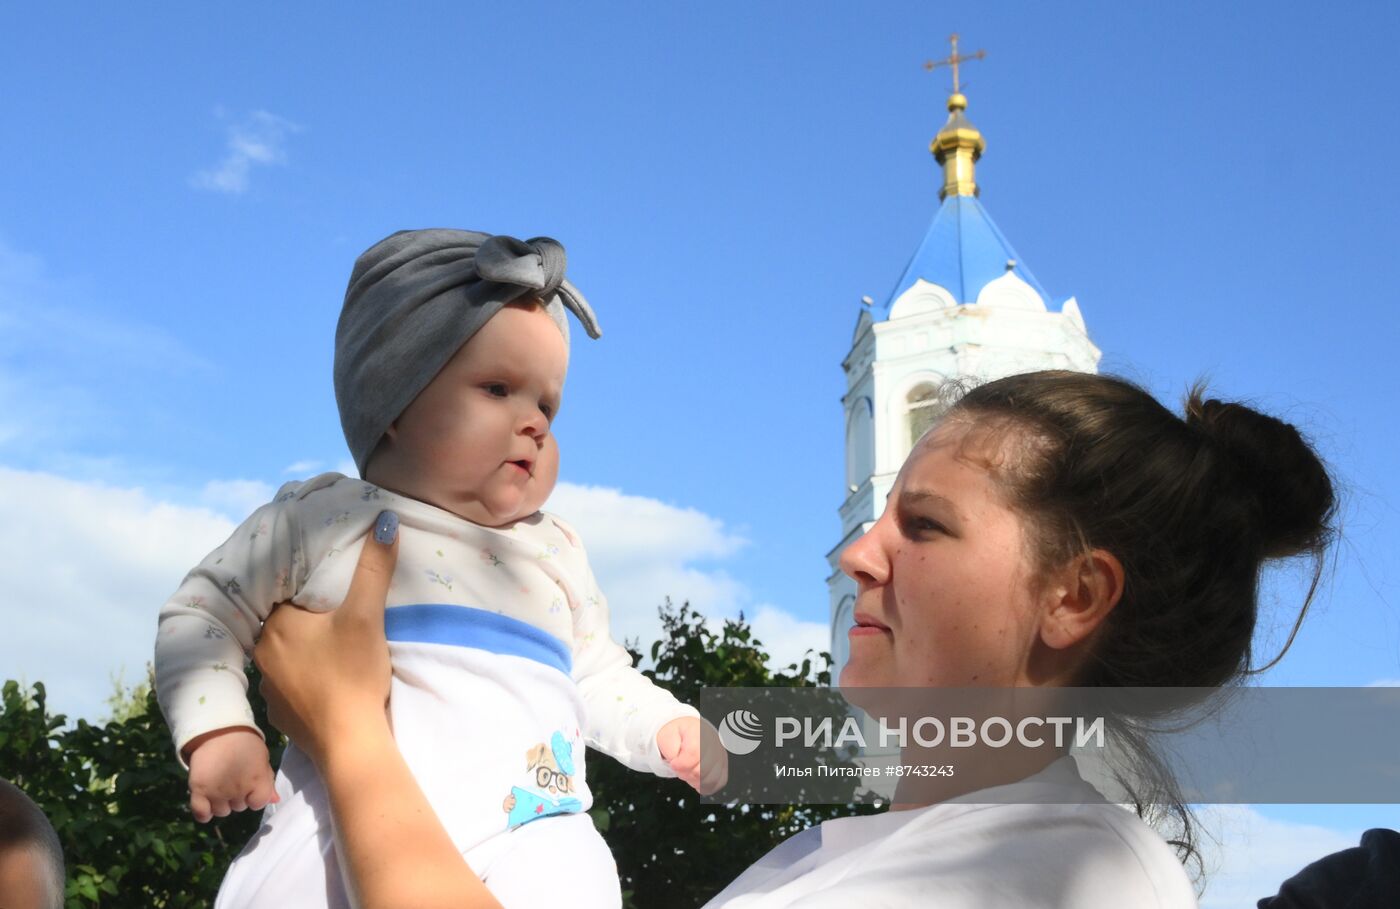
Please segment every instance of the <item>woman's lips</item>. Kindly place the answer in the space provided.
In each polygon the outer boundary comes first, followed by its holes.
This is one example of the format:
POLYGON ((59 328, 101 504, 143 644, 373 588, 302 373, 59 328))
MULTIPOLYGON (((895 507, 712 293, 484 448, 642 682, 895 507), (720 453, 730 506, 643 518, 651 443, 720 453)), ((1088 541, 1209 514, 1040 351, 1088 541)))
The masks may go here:
POLYGON ((890 628, 863 613, 857 612, 854 617, 855 624, 848 630, 848 636, 863 636, 890 633, 890 628))

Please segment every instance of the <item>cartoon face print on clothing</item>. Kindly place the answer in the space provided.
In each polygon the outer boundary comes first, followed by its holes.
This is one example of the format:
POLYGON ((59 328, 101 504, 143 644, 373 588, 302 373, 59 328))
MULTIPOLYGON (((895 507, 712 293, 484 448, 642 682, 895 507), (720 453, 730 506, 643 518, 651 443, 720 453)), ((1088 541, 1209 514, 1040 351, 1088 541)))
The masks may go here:
POLYGON ((571 795, 575 790, 574 776, 576 771, 573 755, 574 745, 559 731, 554 731, 549 743, 539 743, 528 750, 526 756, 526 777, 524 786, 514 785, 502 804, 507 816, 507 826, 512 828, 536 819, 557 814, 576 813, 582 810, 582 802, 571 795))

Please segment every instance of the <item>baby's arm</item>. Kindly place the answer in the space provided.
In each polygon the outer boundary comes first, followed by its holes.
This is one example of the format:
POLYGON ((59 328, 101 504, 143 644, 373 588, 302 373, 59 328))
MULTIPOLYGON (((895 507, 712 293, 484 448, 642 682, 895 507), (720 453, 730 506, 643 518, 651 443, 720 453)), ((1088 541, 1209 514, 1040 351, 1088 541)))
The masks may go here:
POLYGON ((609 638, 597 650, 598 662, 583 668, 587 675, 578 678, 588 717, 588 742, 634 769, 645 770, 663 777, 678 777, 703 795, 722 788, 727 780, 727 754, 719 743, 718 732, 691 707, 682 703, 633 667, 630 654, 609 638))
POLYGON ((699 741, 704 724, 695 708, 685 705, 634 668, 631 655, 611 637, 608 605, 579 546, 578 587, 584 598, 573 611, 574 635, 574 676, 586 707, 585 737, 589 743, 633 769, 647 771, 662 777, 679 777, 699 789, 699 741))
POLYGON ((268 753, 248 702, 244 664, 264 620, 276 603, 291 597, 300 581, 300 540, 288 503, 272 503, 257 510, 231 537, 190 572, 161 611, 155 650, 156 689, 161 708, 170 726, 179 759, 190 768, 191 809, 200 821, 250 807, 258 809, 274 798, 268 753))
POLYGON ((190 770, 189 782, 190 806, 195 819, 201 823, 242 810, 261 810, 270 802, 278 801, 268 750, 260 732, 240 726, 216 730, 197 737, 186 748, 190 770))
POLYGON ((657 734, 658 749, 676 775, 702 795, 714 794, 728 783, 728 752, 721 744, 718 731, 710 722, 697 715, 677 718, 665 724, 657 734))

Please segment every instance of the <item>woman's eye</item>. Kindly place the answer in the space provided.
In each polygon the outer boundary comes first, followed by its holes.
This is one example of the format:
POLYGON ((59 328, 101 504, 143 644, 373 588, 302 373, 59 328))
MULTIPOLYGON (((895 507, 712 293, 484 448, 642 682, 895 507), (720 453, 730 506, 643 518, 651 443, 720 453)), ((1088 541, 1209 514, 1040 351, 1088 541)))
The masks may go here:
POLYGON ((938 534, 947 533, 946 528, 938 522, 929 518, 916 516, 907 518, 904 522, 906 532, 912 535, 933 533, 938 534))

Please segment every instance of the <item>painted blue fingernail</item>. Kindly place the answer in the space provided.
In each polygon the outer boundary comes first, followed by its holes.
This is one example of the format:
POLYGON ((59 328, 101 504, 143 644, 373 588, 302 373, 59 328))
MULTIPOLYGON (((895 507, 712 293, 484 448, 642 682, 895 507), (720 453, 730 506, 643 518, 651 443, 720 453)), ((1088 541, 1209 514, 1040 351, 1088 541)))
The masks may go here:
POLYGON ((397 537, 399 526, 399 518, 393 510, 384 510, 378 516, 375 524, 374 535, 377 542, 384 545, 391 545, 397 537))

